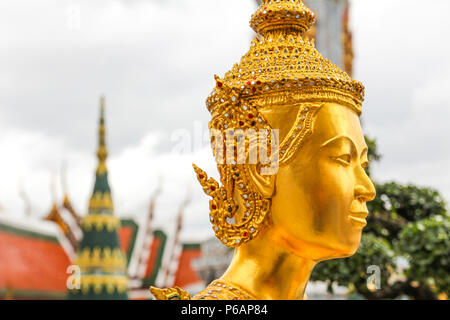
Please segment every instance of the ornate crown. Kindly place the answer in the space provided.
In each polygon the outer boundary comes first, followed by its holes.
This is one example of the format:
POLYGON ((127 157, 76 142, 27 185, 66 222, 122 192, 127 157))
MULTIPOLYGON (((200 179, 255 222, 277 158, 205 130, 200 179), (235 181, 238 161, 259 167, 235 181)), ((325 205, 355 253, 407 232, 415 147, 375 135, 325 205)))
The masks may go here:
POLYGON ((304 39, 303 35, 314 23, 314 14, 299 0, 272 0, 263 2, 251 19, 250 24, 258 36, 252 41, 250 51, 243 56, 240 63, 233 66, 232 70, 226 73, 223 79, 216 78, 216 87, 207 101, 208 110, 212 111, 220 102, 224 95, 224 86, 232 89, 240 96, 250 100, 256 96, 262 96, 275 93, 284 94, 299 102, 334 102, 354 108, 357 113, 361 114, 361 109, 364 98, 364 87, 360 82, 352 80, 346 73, 326 59, 315 49, 313 40, 304 39))
MULTIPOLYGON (((343 71, 321 55, 314 47, 314 41, 303 38, 304 34, 314 23, 314 14, 299 0, 264 0, 251 19, 250 24, 257 34, 248 53, 243 56, 240 63, 233 66, 232 70, 226 73, 223 79, 215 76, 216 86, 207 100, 207 107, 213 116, 209 126, 211 131, 216 130, 222 133, 238 130, 272 130, 271 126, 261 111, 268 106, 278 109, 280 101, 282 105, 292 104, 300 106, 291 128, 280 143, 275 155, 280 164, 287 163, 293 156, 307 135, 311 133, 312 118, 324 103, 333 102, 352 108, 360 116, 364 94, 363 84, 353 80, 343 71)), ((247 166, 240 161, 224 164, 218 162, 222 186, 212 178, 208 178, 205 172, 194 165, 197 177, 207 195, 213 197, 210 201, 210 218, 216 235, 226 246, 235 247, 254 238, 270 220, 270 212, 271 200, 261 196, 249 177, 247 166), (236 189, 240 196, 244 215, 237 218, 238 205, 232 197, 236 189)), ((236 150, 240 138, 226 141, 225 145, 217 144, 212 135, 213 153, 217 156, 217 148, 234 148, 233 156, 239 159, 239 154, 236 150)), ((251 140, 244 137, 245 145, 251 148, 251 140)), ((243 155, 248 158, 249 151, 243 155)))

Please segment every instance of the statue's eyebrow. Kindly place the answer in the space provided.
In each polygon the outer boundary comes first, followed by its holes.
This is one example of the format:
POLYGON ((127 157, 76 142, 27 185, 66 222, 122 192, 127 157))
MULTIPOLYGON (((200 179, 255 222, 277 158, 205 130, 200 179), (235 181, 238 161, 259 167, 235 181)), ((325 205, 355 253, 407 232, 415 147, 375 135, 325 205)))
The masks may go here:
POLYGON ((336 142, 340 140, 344 140, 349 142, 351 145, 353 150, 356 151, 357 149, 355 144, 353 140, 349 137, 345 135, 341 135, 332 138, 328 140, 321 145, 321 148, 326 147, 331 144, 336 142))
MULTIPOLYGON (((355 155, 357 154, 357 150, 356 146, 354 142, 350 137, 343 135, 335 137, 334 137, 328 140, 324 143, 321 146, 321 148, 329 146, 329 145, 340 141, 338 140, 343 140, 348 141, 351 145, 352 149, 352 153, 353 151, 355 155)), ((359 157, 361 158, 365 156, 367 159, 368 153, 368 148, 369 147, 365 146, 361 153, 359 157)))

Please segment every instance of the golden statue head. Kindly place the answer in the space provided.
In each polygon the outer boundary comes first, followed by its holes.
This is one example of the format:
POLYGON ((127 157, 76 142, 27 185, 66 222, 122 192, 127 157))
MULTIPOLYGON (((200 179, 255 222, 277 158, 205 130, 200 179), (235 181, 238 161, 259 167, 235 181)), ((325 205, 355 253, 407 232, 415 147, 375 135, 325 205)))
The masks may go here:
POLYGON ((359 122, 364 96, 364 87, 321 55, 314 47, 314 42, 305 38, 304 34, 314 23, 314 14, 299 0, 268 0, 263 2, 251 19, 250 24, 257 34, 248 53, 222 78, 216 77, 216 86, 207 100, 207 106, 212 116, 209 126, 211 133, 211 142, 221 178, 221 185, 194 165, 198 179, 210 197, 210 217, 216 236, 226 245, 232 247, 258 246, 260 238, 271 239, 268 243, 284 249, 286 253, 314 261, 350 256, 357 250, 368 213, 366 203, 375 197, 375 188, 364 170, 368 165, 368 150, 359 122))

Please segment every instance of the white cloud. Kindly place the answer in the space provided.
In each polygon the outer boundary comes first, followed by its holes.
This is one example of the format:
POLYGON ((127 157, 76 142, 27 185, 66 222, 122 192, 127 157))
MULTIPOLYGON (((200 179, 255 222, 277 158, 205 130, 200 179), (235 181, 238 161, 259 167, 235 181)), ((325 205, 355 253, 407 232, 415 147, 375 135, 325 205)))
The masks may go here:
POLYGON ((44 210, 43 204, 48 204, 46 209, 50 207, 51 191, 51 173, 57 171, 63 143, 62 139, 47 137, 41 133, 37 132, 26 132, 15 130, 10 130, 0 136, 0 149, 2 152, 0 170, 1 183, 0 184, 0 201, 7 211, 13 214, 20 214, 24 212, 24 204, 19 195, 19 190, 24 190, 28 195, 33 206, 33 213, 44 210))
POLYGON ((24 129, 32 128, 52 135, 64 135, 73 146, 87 150, 92 133, 84 129, 96 118, 98 96, 105 93, 110 114, 109 122, 114 129, 111 134, 112 147, 121 149, 135 142, 149 131, 158 130, 168 132, 195 120, 207 121, 208 117, 204 101, 214 85, 213 73, 222 74, 230 68, 248 48, 251 32, 248 26, 248 19, 254 8, 253 1, 203 1, 199 0, 179 1, 135 1, 131 4, 127 1, 73 1, 41 3, 8 1, 8 5, 0 5, 0 30, 8 30, 15 35, 0 37, 0 50, 6 52, 6 60, 0 60, 0 83, 5 85, 0 92, 0 100, 4 106, 0 112, 9 124, 24 129), (67 9, 79 4, 80 28, 76 30, 69 29, 66 24, 72 19, 67 9))
POLYGON ((446 198, 450 200, 450 171, 447 166, 450 161, 450 128, 447 123, 450 109, 450 102, 447 96, 450 78, 450 62, 447 58, 450 53, 450 47, 447 41, 442 40, 450 37, 450 29, 445 12, 450 11, 450 2, 439 0, 426 2, 406 0, 390 1, 353 1, 352 17, 355 37, 354 41, 356 78, 366 85, 366 98, 363 117, 365 131, 371 136, 377 139, 379 148, 383 156, 382 161, 374 166, 374 174, 378 181, 396 180, 403 183, 410 183, 437 188, 446 198))
POLYGON ((450 116, 450 98, 447 91, 450 86, 450 70, 442 78, 438 77, 417 87, 412 96, 412 102, 409 113, 405 115, 404 121, 380 129, 385 131, 379 135, 386 144, 384 148, 384 158, 380 164, 376 166, 375 175, 382 180, 396 180, 406 183, 418 184, 423 186, 436 188, 443 193, 446 199, 450 199, 450 171, 448 167, 450 160, 450 127, 448 123, 450 116))

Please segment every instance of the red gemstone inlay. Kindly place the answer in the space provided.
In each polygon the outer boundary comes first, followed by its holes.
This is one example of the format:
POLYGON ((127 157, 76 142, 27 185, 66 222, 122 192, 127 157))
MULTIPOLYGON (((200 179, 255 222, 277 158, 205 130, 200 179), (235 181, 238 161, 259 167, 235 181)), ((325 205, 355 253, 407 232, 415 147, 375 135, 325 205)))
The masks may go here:
POLYGON ((249 114, 248 116, 251 120, 253 118, 253 114, 249 114))
POLYGON ((217 189, 213 186, 212 185, 210 189, 213 191, 215 191, 217 189))
POLYGON ((217 82, 217 86, 220 87, 222 87, 223 84, 221 82, 217 82))
POLYGON ((256 81, 257 85, 261 85, 261 81, 257 81, 257 83, 256 81))
POLYGON ((199 179, 203 179, 204 177, 204 175, 200 174, 199 177, 199 179))
POLYGON ((239 125, 242 126, 244 125, 244 122, 243 121, 239 121, 239 125))
POLYGON ((216 205, 212 205, 212 207, 211 205, 212 209, 216 210, 215 209, 217 208, 216 205))
POLYGON ((249 81, 248 80, 247 85, 250 85, 252 83, 249 81))
POLYGON ((257 89, 254 87, 252 89, 253 92, 256 92, 257 89))
POLYGON ((244 238, 248 237, 248 232, 244 232, 243 235, 244 238))

